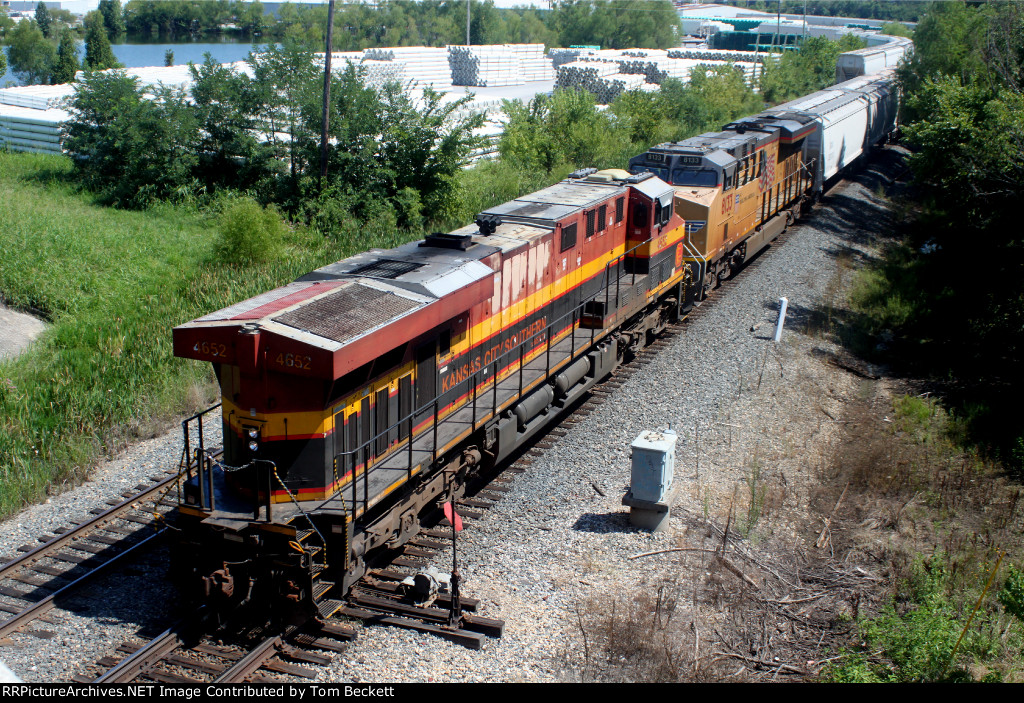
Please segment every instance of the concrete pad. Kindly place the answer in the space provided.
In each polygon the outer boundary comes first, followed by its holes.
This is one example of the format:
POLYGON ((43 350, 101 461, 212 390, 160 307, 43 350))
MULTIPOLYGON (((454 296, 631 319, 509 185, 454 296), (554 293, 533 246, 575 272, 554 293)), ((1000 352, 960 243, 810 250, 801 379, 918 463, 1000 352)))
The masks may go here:
POLYGON ((0 303, 0 361, 12 359, 24 352, 46 327, 45 323, 30 315, 13 310, 0 303))

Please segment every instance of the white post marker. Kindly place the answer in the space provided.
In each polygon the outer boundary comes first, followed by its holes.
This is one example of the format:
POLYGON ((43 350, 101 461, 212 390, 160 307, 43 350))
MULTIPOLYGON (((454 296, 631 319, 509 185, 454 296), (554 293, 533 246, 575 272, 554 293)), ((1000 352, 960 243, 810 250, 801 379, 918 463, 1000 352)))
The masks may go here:
POLYGON ((776 330, 774 340, 776 343, 780 342, 788 305, 788 300, 785 296, 780 299, 780 307, 776 330))

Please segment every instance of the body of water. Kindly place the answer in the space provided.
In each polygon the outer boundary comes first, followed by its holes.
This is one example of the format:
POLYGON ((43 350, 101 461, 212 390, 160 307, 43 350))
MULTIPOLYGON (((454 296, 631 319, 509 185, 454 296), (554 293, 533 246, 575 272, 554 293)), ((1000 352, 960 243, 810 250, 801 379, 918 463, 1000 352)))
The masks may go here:
MULTIPOLYGON (((216 61, 223 63, 233 62, 246 59, 251 51, 261 45, 250 43, 223 42, 150 43, 128 43, 111 45, 117 60, 127 67, 163 66, 167 49, 174 51, 174 65, 180 65, 192 62, 198 64, 203 62, 206 53, 210 53, 216 61)), ((20 85, 20 81, 11 73, 8 66, 8 72, 0 76, 0 88, 10 83, 20 85)), ((85 46, 83 42, 80 47, 80 59, 84 59, 85 46)))

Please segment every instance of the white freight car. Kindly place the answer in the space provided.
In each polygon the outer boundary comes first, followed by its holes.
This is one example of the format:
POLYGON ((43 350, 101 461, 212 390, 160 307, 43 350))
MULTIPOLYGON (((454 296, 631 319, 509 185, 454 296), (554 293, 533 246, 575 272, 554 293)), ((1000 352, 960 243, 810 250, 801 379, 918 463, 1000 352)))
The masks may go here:
POLYGON ((858 76, 875 74, 887 69, 895 68, 902 59, 912 51, 913 45, 911 40, 907 38, 884 35, 878 35, 885 37, 888 41, 884 44, 854 51, 846 52, 839 56, 836 66, 836 83, 842 82, 858 76))

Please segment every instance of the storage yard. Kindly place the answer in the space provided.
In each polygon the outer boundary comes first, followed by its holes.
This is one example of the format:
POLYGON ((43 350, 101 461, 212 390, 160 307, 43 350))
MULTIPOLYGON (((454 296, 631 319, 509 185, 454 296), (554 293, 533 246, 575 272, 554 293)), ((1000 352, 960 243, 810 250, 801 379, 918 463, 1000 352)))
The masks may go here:
MULTIPOLYGON (((478 133, 484 136, 501 135, 501 107, 503 100, 528 100, 538 93, 548 93, 556 87, 576 86, 593 92, 602 105, 610 102, 625 89, 655 90, 667 76, 687 82, 691 70, 729 64, 741 67, 748 80, 755 83, 766 56, 752 53, 682 49, 665 51, 637 49, 609 51, 578 49, 553 49, 546 54, 542 44, 508 44, 486 46, 410 47, 369 48, 361 52, 337 52, 332 54, 332 71, 342 71, 349 62, 362 68, 367 84, 378 86, 394 80, 406 86, 415 99, 426 87, 448 94, 453 101, 472 91, 476 97, 467 107, 469 112, 487 114, 489 121, 478 133)), ((61 126, 69 117, 67 102, 74 94, 74 84, 25 86, 0 89, 0 149, 46 153, 61 153, 61 126)), ((192 82, 188 66, 128 68, 125 72, 138 78, 143 85, 187 88, 192 82)), ((473 156, 479 158, 495 154, 495 145, 488 145, 473 156)), ((249 71, 246 61, 228 65, 242 72, 249 71)))

